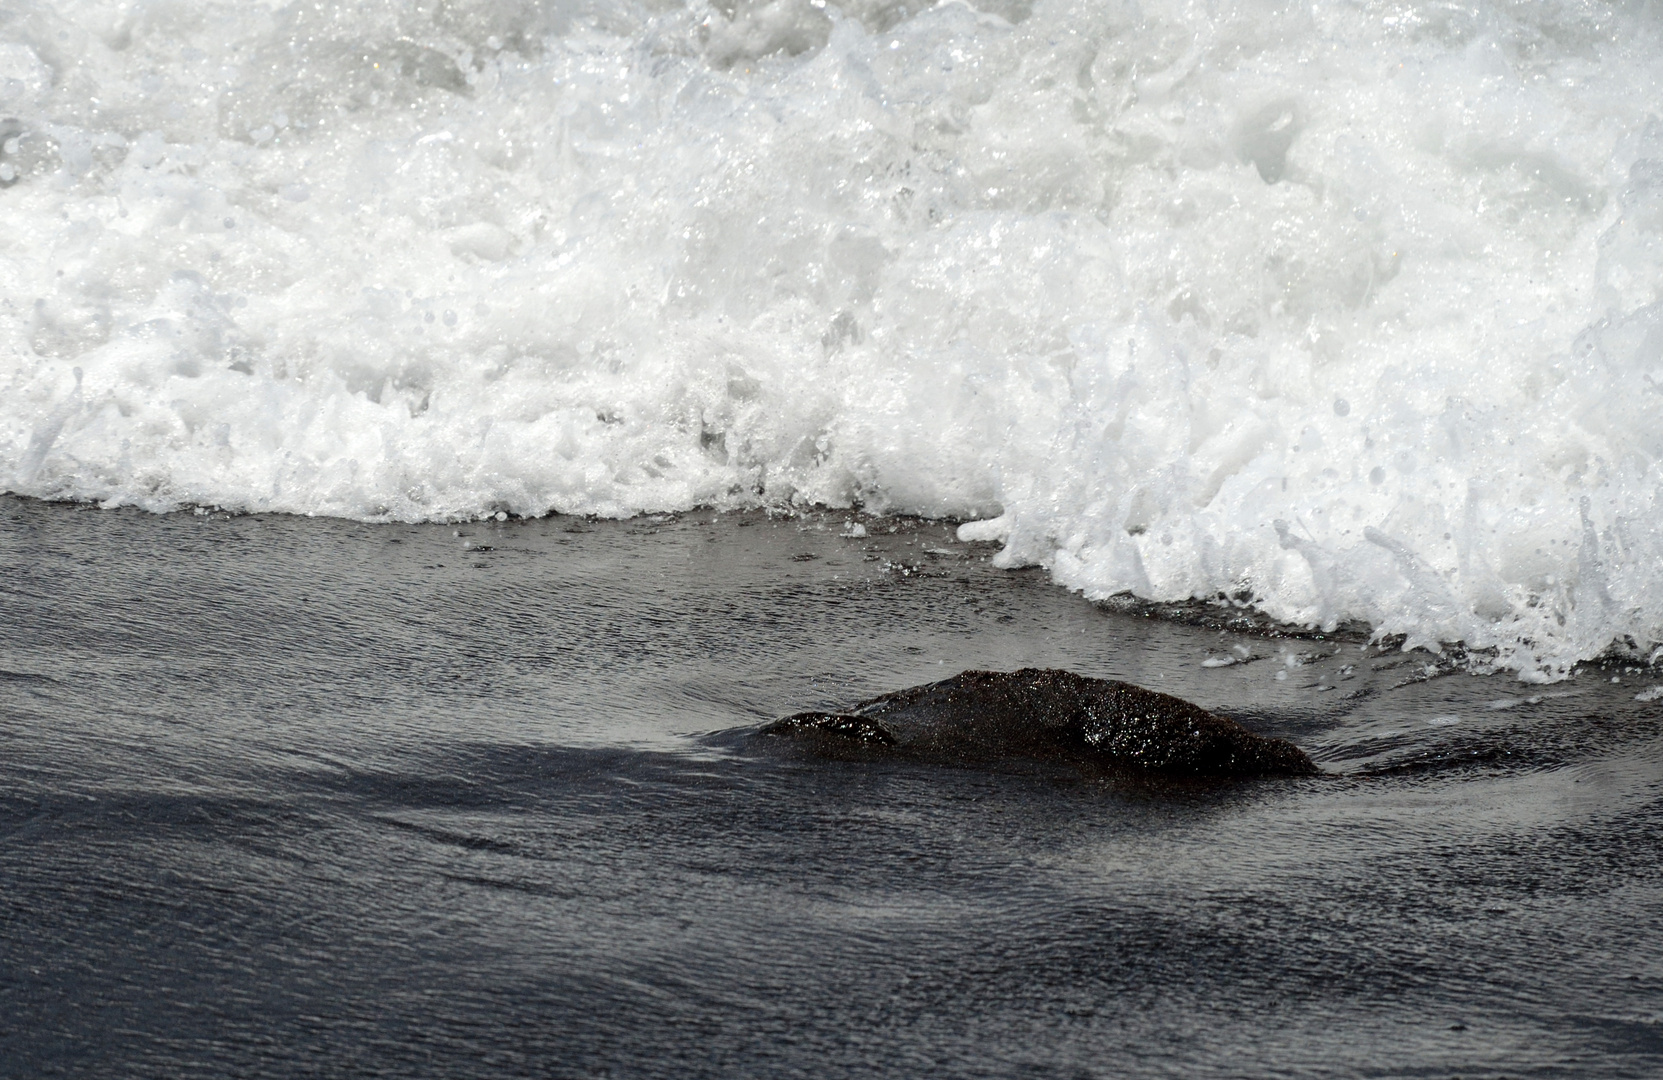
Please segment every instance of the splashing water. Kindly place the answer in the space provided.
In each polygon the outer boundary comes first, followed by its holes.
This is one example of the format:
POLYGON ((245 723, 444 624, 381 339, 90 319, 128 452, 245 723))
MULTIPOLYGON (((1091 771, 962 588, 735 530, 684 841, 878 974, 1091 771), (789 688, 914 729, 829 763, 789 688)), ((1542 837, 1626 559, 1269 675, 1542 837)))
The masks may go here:
POLYGON ((1092 3, 674 2, 419 0, 362 5, 63 0, 12 5, 0 19, 0 483, 22 494, 164 509, 190 504, 398 520, 811 502, 973 518, 964 535, 1004 541, 1003 564, 1039 563, 1088 595, 1247 596, 1274 616, 1323 626, 1358 618, 1415 646, 1464 641, 1486 664, 1549 680, 1613 645, 1645 654, 1663 635, 1663 46, 1655 7, 1569 3, 1092 3))

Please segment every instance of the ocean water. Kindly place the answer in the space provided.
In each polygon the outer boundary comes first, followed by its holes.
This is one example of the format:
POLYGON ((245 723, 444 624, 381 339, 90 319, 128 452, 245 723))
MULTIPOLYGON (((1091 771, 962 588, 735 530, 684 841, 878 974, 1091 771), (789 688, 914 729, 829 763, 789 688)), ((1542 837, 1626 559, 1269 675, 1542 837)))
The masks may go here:
POLYGON ((1326 628, 1357 620, 1411 647, 1463 642, 1469 664, 1549 681, 1608 651, 1654 661, 1663 631, 1663 35, 1655 2, 1049 2, 475 0, 344 3, 16 0, 0 17, 0 488, 24 495, 163 510, 191 505, 399 522, 817 504, 965 519, 964 538, 1002 541, 1001 566, 1039 565, 1087 596, 1231 597, 1281 619, 1326 628))

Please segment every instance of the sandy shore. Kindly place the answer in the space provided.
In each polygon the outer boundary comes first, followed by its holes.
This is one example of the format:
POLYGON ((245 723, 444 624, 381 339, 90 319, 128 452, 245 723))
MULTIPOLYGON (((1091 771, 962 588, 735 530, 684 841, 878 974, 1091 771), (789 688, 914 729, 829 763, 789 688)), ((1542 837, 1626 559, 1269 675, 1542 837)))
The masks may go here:
POLYGON ((1051 585, 1042 571, 1001 572, 941 523, 850 516, 678 515, 611 523, 559 518, 450 526, 365 525, 324 519, 107 512, 0 497, 0 933, 8 958, 0 984, 0 1072, 15 1075, 528 1075, 593 1076, 1655 1075, 1663 1066, 1662 700, 1635 700, 1663 678, 1630 668, 1591 668, 1552 688, 1452 673, 1436 657, 1377 650, 1356 637, 1235 633, 1193 606, 1184 621, 1098 607, 1051 585), (969 668, 1062 667, 1175 693, 1301 745, 1335 777, 1169 792, 958 771, 824 763, 757 753, 745 733, 786 712, 839 705, 969 668))

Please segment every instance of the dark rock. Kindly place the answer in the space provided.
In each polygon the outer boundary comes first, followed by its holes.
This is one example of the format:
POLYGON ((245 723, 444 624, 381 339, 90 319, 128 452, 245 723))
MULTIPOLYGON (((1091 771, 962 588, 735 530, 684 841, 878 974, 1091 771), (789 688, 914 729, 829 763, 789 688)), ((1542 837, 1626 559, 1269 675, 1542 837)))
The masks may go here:
POLYGON ((1190 777, 1229 777, 1314 774, 1320 772, 1305 753, 1287 741, 1256 735, 1240 725, 1181 699, 1123 682, 1091 678, 1060 670, 1026 669, 1014 672, 967 671, 947 680, 879 696, 842 713, 799 713, 766 726, 761 734, 789 738, 826 757, 896 759, 943 764, 982 766, 1029 762, 1190 777))

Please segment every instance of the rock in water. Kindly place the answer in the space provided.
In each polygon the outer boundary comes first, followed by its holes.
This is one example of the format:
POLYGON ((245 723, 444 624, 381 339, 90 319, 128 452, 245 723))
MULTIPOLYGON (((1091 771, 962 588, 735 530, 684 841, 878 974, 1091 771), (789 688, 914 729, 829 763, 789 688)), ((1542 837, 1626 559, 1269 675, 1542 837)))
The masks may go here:
POLYGON ((1014 672, 967 671, 943 681, 887 694, 862 703, 845 713, 799 713, 766 726, 761 733, 792 738, 827 756, 893 758, 945 764, 982 765, 1029 761, 1193 777, 1231 777, 1314 774, 1320 772, 1303 751, 1287 741, 1256 735, 1237 723, 1181 699, 1123 682, 1091 678, 1060 670, 1026 669, 1014 672))

